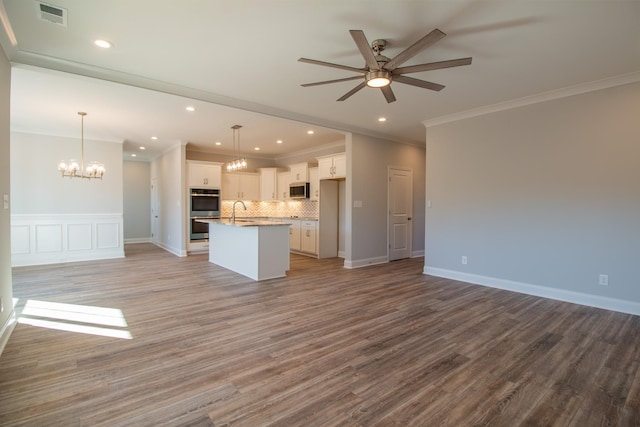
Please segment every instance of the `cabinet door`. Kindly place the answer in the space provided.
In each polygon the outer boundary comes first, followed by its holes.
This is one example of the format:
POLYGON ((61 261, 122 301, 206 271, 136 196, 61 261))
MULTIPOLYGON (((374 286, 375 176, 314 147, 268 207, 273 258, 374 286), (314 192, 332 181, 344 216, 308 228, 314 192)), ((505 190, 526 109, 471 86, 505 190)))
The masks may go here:
POLYGON ((340 154, 333 157, 333 178, 346 178, 346 154, 340 154))
POLYGON ((325 179, 329 179, 333 178, 332 172, 333 170, 333 160, 330 156, 325 158, 318 158, 318 174, 320 180, 325 179))
POLYGON ((276 169, 260 169, 260 200, 265 201, 272 201, 277 200, 277 180, 276 169))
POLYGON ((239 198, 240 189, 239 188, 239 175, 232 173, 226 173, 222 175, 222 185, 221 192, 223 200, 235 200, 239 198))
POLYGON ((317 221, 303 221, 301 227, 301 251, 314 254, 317 254, 316 248, 317 226, 317 221))
POLYGON ((221 166, 216 164, 209 165, 197 163, 189 163, 189 187, 202 188, 221 188, 221 166))
POLYGON ((309 169, 310 191, 310 195, 309 200, 319 200, 319 187, 318 168, 314 167, 309 169))
POLYGON ((246 200, 260 200, 260 178, 259 174, 253 173, 243 173, 238 175, 239 177, 239 191, 240 193, 239 198, 246 200))
POLYGON ((284 201, 289 200, 290 172, 278 172, 277 185, 277 189, 278 199, 284 201))
POLYGON ((296 220, 292 220, 290 227, 290 250, 301 250, 301 232, 300 221, 296 220))
POLYGON ((290 182, 293 183, 308 182, 309 177, 308 176, 308 163, 299 163, 297 164, 289 165, 290 169, 290 182))

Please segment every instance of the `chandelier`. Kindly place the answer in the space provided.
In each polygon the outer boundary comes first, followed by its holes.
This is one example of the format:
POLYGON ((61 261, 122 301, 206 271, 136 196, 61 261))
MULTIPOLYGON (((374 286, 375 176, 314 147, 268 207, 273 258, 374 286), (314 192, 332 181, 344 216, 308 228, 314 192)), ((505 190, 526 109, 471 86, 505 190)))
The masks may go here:
POLYGON ((88 114, 85 112, 77 112, 81 117, 81 153, 80 166, 74 158, 68 161, 61 161, 58 165, 58 169, 61 173, 62 177, 93 179, 102 179, 105 172, 104 164, 92 160, 85 169, 84 163, 84 117, 88 114))
POLYGON ((234 157, 235 159, 228 163, 226 167, 229 172, 248 168, 247 167, 247 163, 245 158, 241 158, 237 156, 236 149, 236 139, 237 141, 237 151, 240 152, 240 142, 239 129, 243 126, 239 125, 235 125, 230 128, 233 129, 233 143, 234 157))

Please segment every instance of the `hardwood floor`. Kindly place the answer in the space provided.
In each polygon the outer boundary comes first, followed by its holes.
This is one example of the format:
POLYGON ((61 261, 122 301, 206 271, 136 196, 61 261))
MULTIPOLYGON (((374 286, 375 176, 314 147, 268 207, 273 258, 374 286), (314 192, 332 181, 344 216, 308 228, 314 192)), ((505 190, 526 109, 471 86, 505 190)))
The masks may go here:
POLYGON ((44 320, 69 326, 93 326, 94 331, 132 336, 125 339, 18 324, 0 359, 0 426, 374 426, 497 426, 538 425, 569 426, 640 426, 640 317, 632 316, 422 275, 423 259, 413 259, 353 270, 343 269, 341 259, 317 260, 292 254, 289 277, 257 283, 209 263, 205 254, 181 259, 149 244, 127 245, 125 259, 13 269, 13 285, 19 311, 30 301, 22 321, 44 320), (63 321, 55 317, 80 316, 84 305, 118 310, 90 310, 94 317, 63 321), (118 309, 127 323, 119 325, 118 309))

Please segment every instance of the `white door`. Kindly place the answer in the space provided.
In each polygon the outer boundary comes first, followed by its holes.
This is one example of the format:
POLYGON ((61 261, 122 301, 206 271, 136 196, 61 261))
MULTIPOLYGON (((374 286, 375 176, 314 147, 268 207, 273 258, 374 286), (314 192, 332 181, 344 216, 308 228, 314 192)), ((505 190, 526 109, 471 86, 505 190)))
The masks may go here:
POLYGON ((412 230, 412 171, 403 169, 389 168, 388 204, 389 210, 388 228, 389 252, 389 261, 411 257, 412 240, 411 242, 412 230))
POLYGON ((157 178, 151 179, 151 239, 154 243, 159 241, 158 229, 159 231, 159 194, 158 189, 157 178))

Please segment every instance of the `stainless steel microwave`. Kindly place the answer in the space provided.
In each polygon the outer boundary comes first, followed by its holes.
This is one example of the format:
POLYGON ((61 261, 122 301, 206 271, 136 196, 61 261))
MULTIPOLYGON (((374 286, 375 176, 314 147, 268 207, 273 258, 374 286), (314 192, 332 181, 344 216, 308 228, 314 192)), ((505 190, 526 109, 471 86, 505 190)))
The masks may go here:
POLYGON ((289 198, 296 199, 309 198, 309 190, 310 186, 309 183, 297 183, 295 184, 290 184, 289 194, 289 198))

